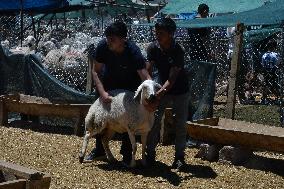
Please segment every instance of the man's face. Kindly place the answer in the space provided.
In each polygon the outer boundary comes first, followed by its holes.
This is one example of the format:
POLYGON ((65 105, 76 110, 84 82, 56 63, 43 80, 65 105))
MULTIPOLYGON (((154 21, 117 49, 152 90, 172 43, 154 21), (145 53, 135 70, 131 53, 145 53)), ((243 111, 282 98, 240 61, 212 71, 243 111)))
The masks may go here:
POLYGON ((125 42, 125 38, 120 37, 113 35, 114 36, 110 36, 106 37, 108 46, 110 50, 115 52, 119 52, 123 49, 125 42))
POLYGON ((166 45, 170 43, 172 39, 172 34, 169 32, 165 30, 156 28, 155 30, 156 38, 160 45, 162 46, 166 45))

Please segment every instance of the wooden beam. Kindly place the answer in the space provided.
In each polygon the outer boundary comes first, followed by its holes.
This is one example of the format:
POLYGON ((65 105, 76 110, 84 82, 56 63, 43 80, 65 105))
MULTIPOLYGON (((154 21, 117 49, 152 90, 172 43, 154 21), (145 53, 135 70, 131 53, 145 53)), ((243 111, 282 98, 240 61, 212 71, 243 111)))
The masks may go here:
POLYGON ((8 124, 8 112, 5 105, 4 100, 0 98, 0 126, 4 126, 8 124))
POLYGON ((226 113, 226 118, 233 119, 234 119, 235 113, 236 94, 237 90, 237 80, 238 72, 241 61, 242 50, 243 42, 243 38, 244 24, 237 23, 236 30, 235 43, 234 41, 235 46, 233 52, 231 64, 231 68, 230 72, 229 83, 228 96, 227 100, 226 113))
POLYGON ((246 148, 255 149, 259 149, 273 151, 283 153, 284 151, 284 128, 279 127, 275 127, 253 123, 246 122, 220 118, 218 124, 214 126, 213 125, 201 124, 191 122, 187 122, 188 127, 187 128, 188 133, 192 138, 203 141, 217 144, 230 145, 235 145, 242 146, 246 148))
POLYGON ((81 114, 87 114, 88 110, 89 110, 90 104, 42 104, 28 103, 24 103, 13 101, 11 102, 7 102, 6 101, 5 106, 9 113, 10 112, 17 112, 29 115, 53 116, 57 116, 70 118, 75 117, 81 114))
POLYGON ((24 179, 19 179, 17 180, 9 181, 0 183, 0 189, 26 189, 26 180, 24 179))
POLYGON ((51 180, 51 176, 49 174, 45 174, 47 175, 44 175, 42 179, 38 180, 27 180, 26 187, 28 189, 49 189, 51 180))
POLYGON ((88 55, 88 64, 87 79, 86 90, 86 94, 90 94, 92 91, 92 87, 93 83, 92 78, 92 72, 93 64, 91 60, 91 56, 89 52, 88 55))
POLYGON ((43 178, 44 173, 42 173, 38 171, 31 169, 18 165, 0 160, 0 170, 5 171, 6 171, 15 175, 20 178, 32 180, 38 180, 43 178))
POLYGON ((18 94, 14 95, 6 95, 0 96, 0 125, 8 125, 8 112, 16 112, 27 115, 36 116, 56 116, 68 118, 76 118, 76 123, 74 127, 74 133, 78 136, 82 134, 82 126, 84 119, 90 108, 91 104, 52 104, 49 100, 45 98, 26 95, 18 94))

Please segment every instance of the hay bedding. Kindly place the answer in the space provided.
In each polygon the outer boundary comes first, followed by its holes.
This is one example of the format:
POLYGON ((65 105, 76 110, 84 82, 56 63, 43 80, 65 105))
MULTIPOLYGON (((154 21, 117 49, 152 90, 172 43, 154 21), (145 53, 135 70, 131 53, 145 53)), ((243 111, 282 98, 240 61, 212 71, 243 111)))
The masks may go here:
MULTIPOLYGON (((159 147, 157 152, 160 163, 154 168, 148 168, 143 170, 137 169, 132 170, 126 169, 118 165, 110 165, 102 161, 80 164, 77 157, 82 144, 82 138, 74 136, 42 133, 16 128, 9 128, 0 126, 0 159, 18 164, 41 171, 51 173, 52 176, 51 189, 66 188, 78 189, 93 188, 283 188, 284 184, 284 156, 280 154, 261 152, 255 157, 243 166, 238 166, 226 165, 216 162, 212 163, 194 158, 198 149, 187 149, 186 152, 188 165, 184 171, 178 172, 169 168, 173 158, 173 146, 159 147)), ((119 151, 120 142, 115 141, 111 143, 112 150, 117 159, 121 159, 119 151)), ((88 152, 94 144, 93 139, 89 145, 88 152)), ((141 155, 141 147, 139 144, 138 154, 141 155)))

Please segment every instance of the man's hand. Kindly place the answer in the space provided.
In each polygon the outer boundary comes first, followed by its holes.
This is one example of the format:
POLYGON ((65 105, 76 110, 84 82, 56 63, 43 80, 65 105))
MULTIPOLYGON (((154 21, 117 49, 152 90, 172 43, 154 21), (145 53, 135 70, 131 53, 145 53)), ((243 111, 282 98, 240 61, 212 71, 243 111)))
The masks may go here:
POLYGON ((100 100, 101 99, 103 103, 111 103, 112 101, 112 97, 106 92, 105 92, 100 96, 100 100))

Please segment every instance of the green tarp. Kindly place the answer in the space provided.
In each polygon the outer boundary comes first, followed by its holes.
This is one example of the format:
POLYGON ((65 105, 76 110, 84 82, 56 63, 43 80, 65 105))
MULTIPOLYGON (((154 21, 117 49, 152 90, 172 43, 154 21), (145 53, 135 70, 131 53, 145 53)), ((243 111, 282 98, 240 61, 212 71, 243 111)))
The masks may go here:
MULTIPOLYGON (((101 15, 99 14, 97 8, 93 8, 98 6, 101 12, 102 10, 103 14, 108 14, 114 16, 118 14, 127 13, 133 13, 133 11, 140 10, 144 10, 145 8, 149 9, 154 8, 147 5, 143 5, 134 3, 130 0, 116 0, 114 4, 104 3, 104 2, 93 4, 89 1, 85 0, 68 0, 68 1, 71 6, 76 6, 81 5, 84 7, 85 17, 88 18, 94 18, 101 15)), ((82 14, 83 10, 77 10, 75 11, 65 12, 65 17, 70 19, 83 17, 82 16, 82 14)), ((60 19, 64 18, 64 13, 57 13, 55 17, 60 19)), ((52 15, 48 15, 43 19, 50 19, 52 15)), ((41 17, 43 15, 41 15, 37 17, 41 17)))
POLYGON ((197 19, 182 21, 177 22, 177 25, 180 27, 194 28, 209 27, 222 27, 235 26, 237 22, 243 23, 247 26, 256 25, 277 25, 281 24, 282 20, 284 20, 284 0, 276 0, 275 2, 269 3, 266 4, 258 8, 252 10, 234 14, 210 18, 197 19))
MULTIPOLYGON (((246 11, 257 8, 261 6, 266 2, 269 0, 169 0, 168 4, 162 9, 162 12, 166 14, 173 14, 188 13, 192 13, 196 11, 197 11, 198 5, 204 3, 208 5, 210 9, 210 13, 226 13, 235 12, 233 13, 246 11)), ((270 0, 271 2, 276 0, 270 0)))

